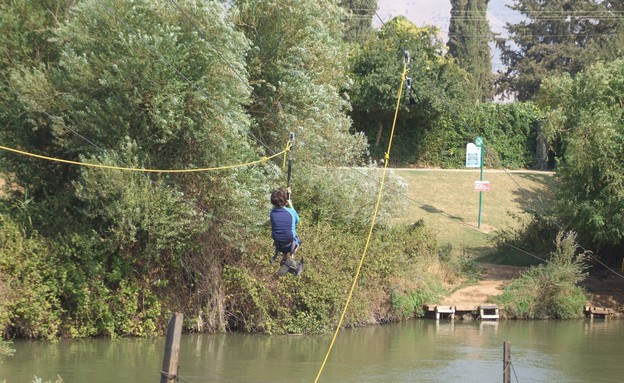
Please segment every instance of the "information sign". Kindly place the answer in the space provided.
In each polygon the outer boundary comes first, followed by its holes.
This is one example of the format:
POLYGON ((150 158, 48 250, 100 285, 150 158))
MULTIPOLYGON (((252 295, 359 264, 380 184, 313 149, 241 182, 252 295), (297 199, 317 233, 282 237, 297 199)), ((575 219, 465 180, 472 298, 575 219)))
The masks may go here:
POLYGON ((475 168, 480 167, 481 163, 481 148, 476 146, 474 143, 468 143, 466 146, 466 167, 475 168))

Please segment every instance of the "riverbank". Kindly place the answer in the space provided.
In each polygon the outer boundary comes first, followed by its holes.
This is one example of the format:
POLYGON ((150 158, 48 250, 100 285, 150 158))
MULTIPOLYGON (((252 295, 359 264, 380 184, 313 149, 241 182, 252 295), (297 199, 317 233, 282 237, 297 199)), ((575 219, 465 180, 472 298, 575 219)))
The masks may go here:
POLYGON ((586 279, 582 284, 584 288, 590 295, 589 305, 596 307, 603 307, 615 309, 622 308, 624 307, 624 278, 608 270, 604 270, 597 272, 595 272, 586 279))
MULTIPOLYGON (((536 258, 522 253, 510 260, 514 266, 501 265, 500 254, 495 254, 491 240, 497 231, 518 227, 522 219, 531 217, 526 211, 540 211, 548 208, 556 180, 551 172, 516 170, 485 169, 484 179, 490 181, 491 187, 489 192, 482 193, 482 207, 480 226, 477 221, 479 210, 479 193, 474 191, 474 181, 479 180, 479 171, 468 169, 394 169, 408 183, 407 206, 400 215, 395 217, 394 222, 401 223, 422 219, 428 228, 432 230, 441 246, 447 245, 478 261, 484 269, 479 281, 469 286, 454 289, 438 303, 442 305, 491 303, 490 298, 502 294, 502 284, 518 276, 525 267, 535 263, 536 258)), ((590 275, 581 285, 588 294, 587 305, 615 309, 624 306, 624 278, 609 270, 597 271, 595 265, 590 271, 590 275)), ((624 274, 621 270, 614 270, 620 274, 624 274)))
MULTIPOLYGON (((459 288, 441 300, 439 304, 445 306, 476 306, 487 303, 493 303, 492 298, 502 294, 504 283, 519 276, 526 268, 514 266, 490 264, 479 264, 484 269, 480 279, 476 284, 459 288)), ((588 275, 587 279, 580 284, 588 294, 587 306, 598 307, 614 310, 617 316, 622 316, 621 311, 624 306, 624 279, 609 270, 605 270, 588 275)))

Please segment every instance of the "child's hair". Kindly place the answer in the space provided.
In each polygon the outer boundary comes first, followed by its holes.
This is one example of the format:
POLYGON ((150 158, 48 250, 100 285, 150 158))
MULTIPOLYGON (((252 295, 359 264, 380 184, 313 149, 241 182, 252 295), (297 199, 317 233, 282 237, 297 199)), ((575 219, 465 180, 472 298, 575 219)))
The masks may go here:
POLYGON ((279 208, 284 207, 287 203, 288 199, 287 192, 283 189, 277 189, 272 192, 271 197, 271 203, 272 203, 274 207, 279 208))

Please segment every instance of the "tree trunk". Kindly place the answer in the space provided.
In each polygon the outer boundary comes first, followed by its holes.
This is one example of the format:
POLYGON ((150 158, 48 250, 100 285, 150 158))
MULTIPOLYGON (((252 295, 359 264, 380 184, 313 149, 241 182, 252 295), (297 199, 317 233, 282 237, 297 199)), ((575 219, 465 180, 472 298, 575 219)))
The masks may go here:
POLYGON ((375 147, 379 147, 380 142, 383 130, 383 121, 381 120, 379 120, 375 143, 375 147))

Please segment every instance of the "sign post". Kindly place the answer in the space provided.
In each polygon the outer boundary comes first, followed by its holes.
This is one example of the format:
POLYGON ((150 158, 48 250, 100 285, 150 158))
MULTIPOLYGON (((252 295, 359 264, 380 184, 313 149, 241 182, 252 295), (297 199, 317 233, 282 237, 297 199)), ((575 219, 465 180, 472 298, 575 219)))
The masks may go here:
MULTIPOLYGON (((483 156, 484 152, 484 141, 482 137, 478 136, 475 140, 474 145, 480 149, 479 159, 480 161, 480 182, 483 182, 483 170, 484 160, 483 156)), ((480 230, 481 222, 482 210, 483 188, 479 192, 479 200, 478 223, 478 227, 480 230)), ((489 189, 489 182, 488 184, 488 191, 489 189)))

